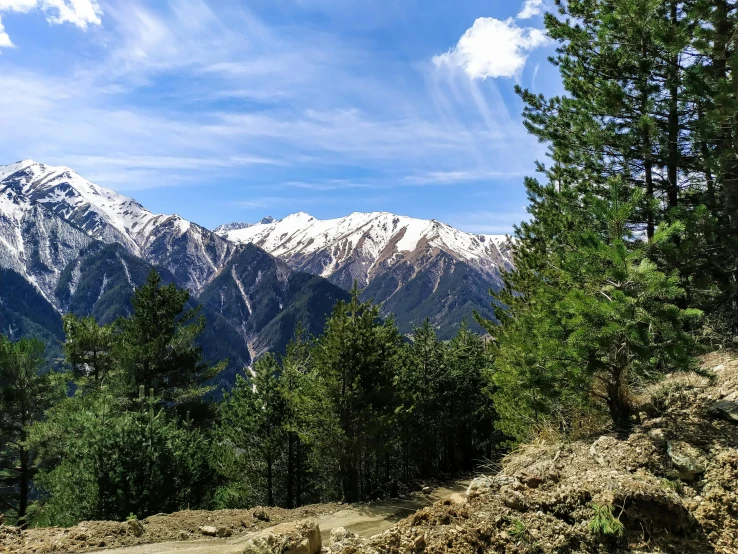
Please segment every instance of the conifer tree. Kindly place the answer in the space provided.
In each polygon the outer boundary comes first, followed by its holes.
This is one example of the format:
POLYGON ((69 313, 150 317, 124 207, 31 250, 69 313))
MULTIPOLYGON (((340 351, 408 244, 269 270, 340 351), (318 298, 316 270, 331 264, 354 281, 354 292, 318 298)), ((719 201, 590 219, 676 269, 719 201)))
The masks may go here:
POLYGON ((119 334, 116 341, 116 355, 130 398, 136 399, 140 387, 151 390, 167 404, 179 404, 199 399, 212 388, 205 385, 208 380, 213 378, 225 365, 210 366, 202 361, 201 348, 194 342, 204 329, 205 321, 198 308, 188 309, 189 291, 177 288, 175 284, 163 285, 158 273, 153 269, 143 285, 136 290, 132 299, 133 312, 129 317, 118 320, 119 334))
MULTIPOLYGON (((598 224, 588 227, 577 227, 566 233, 558 247, 535 259, 535 270, 523 263, 510 277, 508 291, 499 296, 504 307, 497 310, 502 326, 487 325, 496 340, 493 380, 498 389, 493 398, 501 417, 500 428, 511 436, 527 438, 537 423, 552 419, 567 426, 592 400, 606 408, 615 426, 627 430, 632 423, 630 388, 634 383, 653 381, 664 372, 692 368, 692 339, 684 330, 686 321, 700 317, 699 311, 681 309, 676 303, 684 293, 675 274, 663 274, 646 256, 645 244, 632 238, 629 224, 640 196, 624 200, 622 188, 614 181, 607 200, 588 194, 581 202, 598 224), (515 286, 517 279, 527 287, 523 290, 515 286)), ((652 241, 668 240, 678 228, 663 226, 656 231, 652 241)))
POLYGON ((23 339, 14 343, 0 334, 0 505, 4 511, 9 510, 19 524, 26 525, 33 480, 38 469, 35 449, 28 442, 28 428, 36 421, 40 420, 47 409, 64 395, 63 385, 51 374, 42 372, 45 349, 44 344, 35 339, 23 339))
POLYGON ((113 369, 114 364, 113 347, 116 339, 113 325, 99 326, 93 317, 80 318, 72 314, 66 314, 63 319, 64 329, 66 336, 64 347, 67 362, 72 368, 75 376, 89 382, 95 389, 100 389, 113 369))
POLYGON ((396 404, 396 396, 393 386, 397 360, 402 344, 402 338, 392 320, 381 321, 378 306, 358 300, 360 292, 354 284, 349 302, 339 301, 326 324, 325 331, 316 341, 311 353, 311 364, 319 391, 336 417, 337 426, 335 436, 324 437, 323 444, 332 443, 338 461, 342 496, 350 503, 367 497, 389 470, 389 451, 392 432, 391 423, 396 404))
POLYGON ((225 397, 219 409, 218 439, 221 443, 219 455, 222 472, 233 481, 233 488, 220 491, 226 505, 230 502, 265 503, 270 506, 276 505, 277 489, 282 490, 278 470, 282 463, 287 444, 285 423, 286 407, 279 382, 280 368, 274 355, 266 354, 255 363, 253 374, 249 380, 239 375, 235 386, 225 397))

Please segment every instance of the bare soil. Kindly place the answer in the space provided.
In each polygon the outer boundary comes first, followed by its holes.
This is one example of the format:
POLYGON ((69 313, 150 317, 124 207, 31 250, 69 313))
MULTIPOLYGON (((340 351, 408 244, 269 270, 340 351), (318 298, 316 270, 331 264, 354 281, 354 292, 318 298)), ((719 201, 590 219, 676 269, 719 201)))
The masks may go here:
POLYGON ((141 521, 144 533, 137 538, 127 522, 83 522, 70 529, 50 528, 21 531, 6 527, 0 527, 0 553, 24 554, 89 552, 94 551, 114 552, 118 554, 241 554, 244 543, 258 531, 286 522, 310 518, 318 521, 323 537, 327 541, 333 528, 344 527, 360 536, 367 537, 383 532, 405 517, 437 501, 452 497, 462 498, 469 481, 458 481, 435 489, 429 494, 415 493, 402 500, 397 499, 363 504, 322 504, 291 510, 261 507, 250 510, 186 511, 168 515, 153 516, 141 521), (226 538, 209 538, 202 535, 200 528, 206 526, 226 528, 230 536, 226 538), (263 521, 253 516, 256 511, 266 511, 270 521, 263 521))

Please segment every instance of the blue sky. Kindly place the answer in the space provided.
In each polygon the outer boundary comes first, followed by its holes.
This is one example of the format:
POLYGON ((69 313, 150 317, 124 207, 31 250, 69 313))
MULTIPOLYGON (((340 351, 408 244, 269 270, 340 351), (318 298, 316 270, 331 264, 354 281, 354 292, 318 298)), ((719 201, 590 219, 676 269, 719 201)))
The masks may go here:
POLYGON ((534 160, 544 158, 545 149, 526 133, 519 115, 523 107, 512 90, 515 84, 549 95, 561 92, 557 73, 545 59, 553 50, 541 29, 543 0, 0 0, 0 164, 30 158, 50 164, 68 165, 95 182, 133 196, 153 211, 178 214, 209 227, 228 221, 246 221, 304 211, 321 218, 338 217, 354 211, 384 211, 440 220, 472 232, 504 233, 525 216, 524 176, 533 174, 534 160))

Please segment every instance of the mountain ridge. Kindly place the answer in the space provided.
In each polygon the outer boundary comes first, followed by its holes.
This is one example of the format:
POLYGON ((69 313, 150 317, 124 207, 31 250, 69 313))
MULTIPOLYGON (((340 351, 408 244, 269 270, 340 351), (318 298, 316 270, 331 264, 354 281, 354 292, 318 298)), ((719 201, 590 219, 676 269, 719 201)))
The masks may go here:
POLYGON ((384 212, 355 212, 342 218, 320 220, 305 212, 298 212, 273 222, 242 225, 222 225, 218 234, 236 244, 254 244, 287 263, 292 268, 323 277, 347 291, 356 283, 363 289, 362 297, 381 303, 383 316, 394 316, 402 332, 409 333, 427 319, 439 330, 442 338, 450 338, 464 321, 478 332, 484 332, 472 317, 474 310, 493 320, 489 291, 498 291, 503 285, 502 273, 512 269, 512 244, 508 236, 475 234, 461 231, 434 219, 426 220, 384 212))

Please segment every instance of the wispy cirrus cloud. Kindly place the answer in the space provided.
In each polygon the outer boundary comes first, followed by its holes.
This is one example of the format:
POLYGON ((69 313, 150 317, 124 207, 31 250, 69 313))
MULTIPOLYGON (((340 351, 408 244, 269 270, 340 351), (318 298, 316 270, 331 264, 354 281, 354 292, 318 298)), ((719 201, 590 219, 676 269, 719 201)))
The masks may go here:
MULTIPOLYGON (((269 188, 289 196, 289 201, 275 204, 282 209, 303 202, 320 206, 357 204, 340 200, 351 195, 371 202, 399 201, 392 192, 401 189, 403 198, 424 205, 420 189, 452 186, 478 188, 494 182, 513 183, 542 149, 521 126, 518 105, 498 82, 511 76, 522 79, 520 67, 538 46, 540 31, 499 19, 514 44, 496 52, 511 54, 512 61, 492 60, 482 52, 491 31, 484 17, 463 35, 436 41, 436 35, 413 25, 413 1, 397 10, 363 0, 355 5, 372 12, 371 26, 360 13, 352 29, 330 28, 320 23, 333 16, 346 25, 352 8, 320 0, 321 18, 296 21, 304 7, 291 0, 245 3, 234 0, 107 0, 99 4, 94 0, 0 0, 0 14, 17 14, 35 9, 56 24, 64 20, 80 27, 98 27, 91 33, 70 32, 84 45, 80 55, 64 51, 65 63, 23 64, 24 46, 0 55, 3 90, 0 100, 0 126, 14 131, 0 135, 0 148, 10 160, 30 157, 72 167, 99 183, 131 192, 204 183, 234 197, 276 198, 269 188), (397 44, 414 44, 412 54, 379 43, 391 32, 404 33, 397 44), (380 35, 353 35, 374 28, 380 28, 380 35), (78 23, 62 7, 77 10, 78 23), (382 28, 389 21, 402 29, 382 28), (371 189, 387 196, 366 196, 371 189), (86 1, 93 11, 81 10, 86 1)), ((264 201, 244 200, 253 204, 232 204, 245 210, 265 209, 264 201)), ((46 33, 71 31, 44 25, 46 33)))

